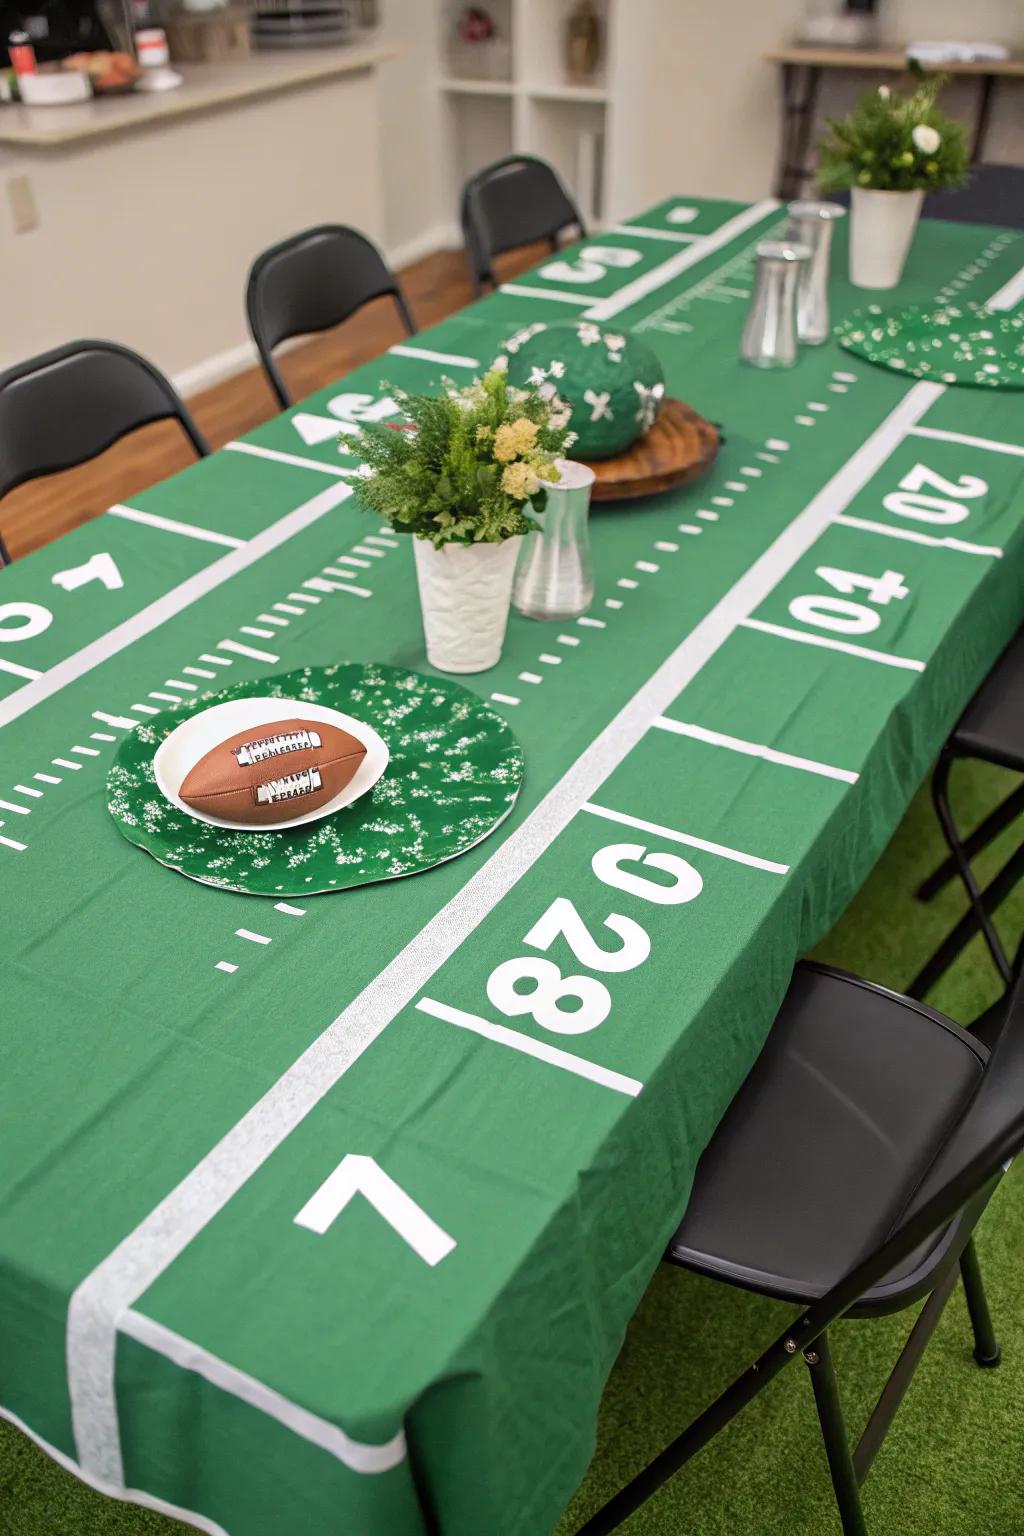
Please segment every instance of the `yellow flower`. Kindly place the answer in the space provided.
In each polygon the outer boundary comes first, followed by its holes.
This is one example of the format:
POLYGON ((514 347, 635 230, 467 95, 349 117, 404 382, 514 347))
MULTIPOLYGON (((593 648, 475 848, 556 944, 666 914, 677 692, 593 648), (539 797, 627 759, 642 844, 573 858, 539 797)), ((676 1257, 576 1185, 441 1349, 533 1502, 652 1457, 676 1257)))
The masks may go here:
MULTIPOLYGON (((539 480, 536 472, 530 464, 523 462, 509 463, 501 476, 501 488, 513 499, 522 501, 536 493, 539 488, 539 480)), ((502 428, 498 432, 506 429, 502 428)))
POLYGON ((488 425, 482 424, 477 426, 475 437, 477 441, 485 441, 491 438, 492 434, 492 430, 488 425))
POLYGON ((932 175, 936 174, 938 170, 938 163, 933 160, 927 162, 925 168, 927 174, 932 175))
POLYGON ((524 417, 519 417, 516 421, 500 426, 495 433, 494 448, 494 456, 497 461, 507 463, 521 455, 525 456, 534 448, 538 431, 537 425, 524 417))

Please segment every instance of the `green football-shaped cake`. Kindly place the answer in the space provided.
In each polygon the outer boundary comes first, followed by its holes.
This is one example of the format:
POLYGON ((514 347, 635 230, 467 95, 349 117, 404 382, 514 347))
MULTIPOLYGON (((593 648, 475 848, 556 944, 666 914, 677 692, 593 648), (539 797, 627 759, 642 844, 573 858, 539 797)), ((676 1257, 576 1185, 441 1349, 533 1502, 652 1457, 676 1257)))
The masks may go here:
POLYGON ((503 346, 509 385, 516 387, 533 387, 553 400, 556 395, 571 412, 570 425, 577 438, 571 454, 578 459, 602 459, 621 453, 654 424, 664 396, 664 376, 658 357, 645 343, 626 333, 583 320, 547 324, 537 323, 513 335, 503 346))

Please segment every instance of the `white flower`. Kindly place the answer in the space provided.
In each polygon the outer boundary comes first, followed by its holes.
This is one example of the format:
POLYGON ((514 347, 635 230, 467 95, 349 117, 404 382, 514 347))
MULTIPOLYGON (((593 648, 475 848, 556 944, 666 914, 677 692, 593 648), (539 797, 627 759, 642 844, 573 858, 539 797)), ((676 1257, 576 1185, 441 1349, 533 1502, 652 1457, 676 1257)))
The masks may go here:
POLYGON ((500 354, 491 365, 491 371, 503 372, 507 372, 508 366, 508 356, 504 354, 500 354))
POLYGON ((555 378, 562 378, 566 370, 564 362, 557 360, 553 360, 550 366, 550 373, 555 378))
POLYGON ((588 346, 598 343, 602 339, 600 330, 595 324, 583 322, 579 325, 577 331, 578 338, 583 345, 588 346))
POLYGON ((556 396, 556 386, 552 381, 548 381, 541 384, 538 389, 538 393, 541 399, 548 401, 553 400, 556 396))
POLYGON ((891 91, 889 87, 883 84, 878 87, 878 96, 884 101, 888 101, 891 96, 891 91))
POLYGON ((620 351, 625 345, 626 338, 624 336, 615 334, 606 334, 604 338, 607 348, 611 351, 620 351))
POLYGON ((541 385, 547 377, 547 370, 539 366, 533 366, 530 371, 529 380, 530 385, 535 387, 541 385))
POLYGON ((912 131, 912 139, 917 149, 926 155, 934 155, 939 149, 941 142, 941 137, 936 129, 926 124, 918 124, 912 131))

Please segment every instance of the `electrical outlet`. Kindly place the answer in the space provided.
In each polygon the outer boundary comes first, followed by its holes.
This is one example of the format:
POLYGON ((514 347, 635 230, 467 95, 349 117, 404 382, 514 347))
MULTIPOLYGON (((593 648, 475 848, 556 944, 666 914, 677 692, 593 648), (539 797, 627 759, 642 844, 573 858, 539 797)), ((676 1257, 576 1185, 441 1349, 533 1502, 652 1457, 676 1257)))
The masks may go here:
POLYGON ((26 174, 7 178, 7 190, 13 225, 15 234, 28 233, 39 226, 39 214, 30 180, 26 174))

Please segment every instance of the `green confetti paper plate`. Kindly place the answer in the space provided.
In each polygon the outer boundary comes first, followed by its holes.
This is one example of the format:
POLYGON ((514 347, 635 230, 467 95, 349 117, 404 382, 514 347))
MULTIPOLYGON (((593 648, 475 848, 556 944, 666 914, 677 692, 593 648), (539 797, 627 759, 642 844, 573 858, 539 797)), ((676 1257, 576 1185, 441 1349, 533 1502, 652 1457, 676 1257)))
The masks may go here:
POLYGON ((124 836, 164 864, 197 881, 238 892, 279 898, 343 889, 417 873, 463 853, 492 832, 512 810, 522 786, 523 749, 504 720, 468 690, 454 683, 383 665, 343 664, 322 668, 307 668, 234 686, 212 697, 197 698, 141 724, 122 742, 108 777, 109 811, 124 836), (156 787, 152 759, 162 740, 189 714, 225 700, 267 695, 327 705, 370 723, 387 743, 391 756, 386 772, 367 795, 330 817, 292 829, 239 832, 204 824, 172 806, 156 787))
POLYGON ((875 304, 856 312, 834 330, 841 345, 877 365, 935 382, 1001 389, 1024 389, 1024 316, 1008 315, 970 303, 959 306, 936 306, 913 305, 888 311, 875 304))

